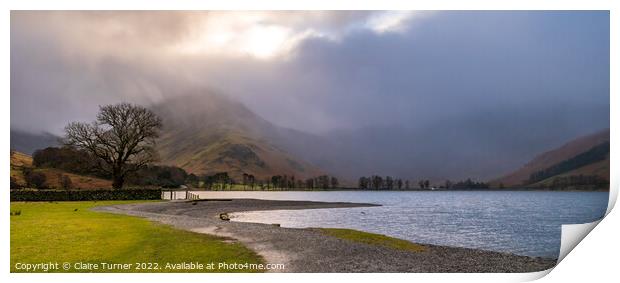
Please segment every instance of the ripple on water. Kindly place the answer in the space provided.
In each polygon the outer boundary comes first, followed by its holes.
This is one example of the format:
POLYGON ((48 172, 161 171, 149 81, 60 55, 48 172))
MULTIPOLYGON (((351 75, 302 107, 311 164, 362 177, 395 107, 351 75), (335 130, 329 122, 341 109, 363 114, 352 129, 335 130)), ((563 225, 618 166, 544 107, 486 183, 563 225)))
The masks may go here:
POLYGON ((384 234, 420 243, 484 249, 532 256, 557 257, 559 252, 561 231, 561 224, 587 223, 600 219, 606 211, 609 193, 595 192, 542 192, 520 191, 491 192, 477 191, 433 192, 392 192, 338 191, 336 192, 201 192, 202 197, 247 198, 256 198, 276 200, 298 200, 376 203, 383 205, 378 207, 337 208, 325 209, 264 211, 236 213, 233 221, 268 223, 278 223, 285 227, 328 227, 349 228, 384 234))

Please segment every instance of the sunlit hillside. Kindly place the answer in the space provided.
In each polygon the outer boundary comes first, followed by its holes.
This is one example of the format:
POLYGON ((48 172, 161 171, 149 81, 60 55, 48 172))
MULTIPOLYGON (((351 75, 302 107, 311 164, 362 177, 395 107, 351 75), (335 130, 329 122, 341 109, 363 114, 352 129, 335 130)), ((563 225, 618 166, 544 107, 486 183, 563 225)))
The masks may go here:
POLYGON ((18 185, 27 187, 23 172, 23 168, 31 168, 35 172, 42 172, 45 176, 46 182, 46 186, 52 189, 61 189, 61 177, 66 176, 70 178, 73 189, 92 189, 111 188, 111 181, 90 176, 84 176, 66 172, 58 169, 50 168, 34 168, 32 164, 32 157, 23 153, 15 151, 11 151, 11 155, 10 159, 11 165, 11 170, 10 175, 18 185))

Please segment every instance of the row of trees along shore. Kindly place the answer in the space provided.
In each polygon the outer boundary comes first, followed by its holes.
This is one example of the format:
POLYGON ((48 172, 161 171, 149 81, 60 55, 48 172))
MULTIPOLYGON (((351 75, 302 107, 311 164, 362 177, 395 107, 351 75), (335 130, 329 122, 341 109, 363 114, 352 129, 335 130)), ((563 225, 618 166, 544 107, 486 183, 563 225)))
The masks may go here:
POLYGON ((336 177, 327 175, 321 175, 313 178, 299 179, 292 175, 275 175, 268 178, 257 178, 251 174, 243 173, 240 181, 236 180, 229 175, 228 172, 222 172, 211 175, 206 175, 198 176, 194 174, 190 174, 187 180, 187 184, 195 188, 201 188, 209 190, 237 190, 241 189, 246 190, 290 190, 297 189, 320 190, 335 189, 340 188, 340 183, 336 177))
MULTIPOLYGON (((340 181, 334 176, 324 175, 303 179, 287 175, 277 175, 261 179, 247 173, 242 173, 240 180, 236 180, 230 176, 228 172, 201 175, 189 174, 181 168, 173 166, 152 165, 158 160, 155 144, 163 124, 162 120, 152 111, 144 107, 127 103, 101 106, 95 121, 91 123, 73 122, 65 126, 65 136, 62 141, 63 146, 59 148, 53 147, 37 151, 33 156, 33 165, 37 168, 57 168, 67 172, 97 177, 111 180, 113 188, 120 189, 125 185, 140 186, 175 187, 186 186, 211 190, 241 189, 260 190, 286 190, 299 189, 316 190, 337 189, 342 187, 340 181)), ((373 190, 413 189, 414 185, 411 181, 385 176, 359 177, 358 189, 373 190)), ((30 168, 23 168, 27 186, 44 189, 52 187, 46 182, 46 175, 30 168)), ((437 187, 446 189, 473 188, 488 188, 488 184, 468 180, 455 183, 448 181, 437 187)), ((69 177, 59 176, 61 187, 68 189, 73 187, 69 177)), ((418 189, 430 189, 431 185, 429 180, 422 180, 417 182, 418 189)), ((11 178, 11 187, 18 184, 11 178)))
POLYGON ((413 189, 422 190, 434 188, 445 189, 489 189, 489 184, 482 182, 473 181, 469 179, 462 181, 454 182, 447 180, 439 185, 435 184, 431 184, 430 180, 426 179, 417 181, 415 184, 409 180, 405 180, 389 176, 384 177, 376 175, 374 175, 367 177, 359 177, 357 189, 368 190, 409 190, 413 189))

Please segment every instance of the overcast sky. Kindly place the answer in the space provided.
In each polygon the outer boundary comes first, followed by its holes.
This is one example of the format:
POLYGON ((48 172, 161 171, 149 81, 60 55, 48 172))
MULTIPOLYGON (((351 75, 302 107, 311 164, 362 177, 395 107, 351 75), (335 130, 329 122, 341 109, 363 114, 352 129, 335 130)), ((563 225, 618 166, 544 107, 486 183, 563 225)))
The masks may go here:
POLYGON ((609 126, 609 12, 263 12, 33 12, 11 11, 11 127, 35 132, 46 131, 59 134, 67 122, 75 120, 93 120, 99 105, 126 101, 144 104, 154 103, 168 96, 179 95, 206 89, 234 97, 268 120, 279 125, 315 133, 372 126, 395 126, 416 129, 453 119, 499 110, 525 115, 533 108, 541 118, 557 119, 558 111, 574 111, 562 114, 563 127, 572 127, 572 133, 589 132, 609 126))

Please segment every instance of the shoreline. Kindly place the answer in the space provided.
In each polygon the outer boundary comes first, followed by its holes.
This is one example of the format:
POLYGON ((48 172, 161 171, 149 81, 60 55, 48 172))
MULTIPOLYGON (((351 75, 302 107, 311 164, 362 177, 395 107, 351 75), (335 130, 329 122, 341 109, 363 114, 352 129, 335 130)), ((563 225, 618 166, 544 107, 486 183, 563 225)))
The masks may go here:
POLYGON ((172 191, 183 192, 187 191, 192 192, 352 192, 350 191, 357 192, 517 192, 521 191, 534 192, 593 192, 610 193, 609 189, 586 190, 576 189, 556 190, 552 189, 530 188, 511 188, 501 189, 497 188, 485 189, 437 189, 433 190, 421 189, 403 189, 381 190, 366 190, 354 188, 323 189, 304 190, 302 189, 278 190, 240 190, 236 189, 228 190, 204 190, 193 188, 195 189, 165 189, 162 191, 172 191))
POLYGON ((410 252, 345 240, 327 235, 314 228, 286 228, 268 224, 219 220, 220 214, 250 211, 361 207, 380 206, 375 204, 335 202, 299 201, 283 201, 248 199, 232 199, 228 200, 172 201, 95 207, 96 211, 124 214, 141 217, 185 230, 230 238, 245 245, 265 258, 268 263, 285 264, 285 269, 279 272, 531 272, 545 270, 554 267, 557 259, 533 257, 475 249, 421 244, 426 250, 422 252, 410 252))

